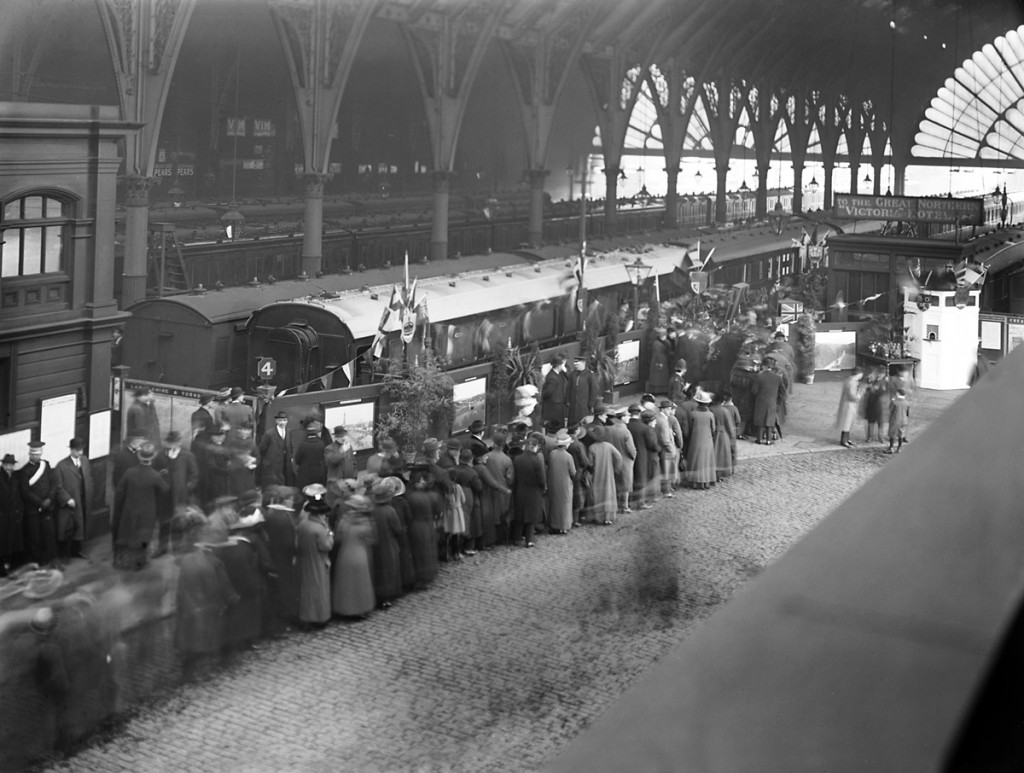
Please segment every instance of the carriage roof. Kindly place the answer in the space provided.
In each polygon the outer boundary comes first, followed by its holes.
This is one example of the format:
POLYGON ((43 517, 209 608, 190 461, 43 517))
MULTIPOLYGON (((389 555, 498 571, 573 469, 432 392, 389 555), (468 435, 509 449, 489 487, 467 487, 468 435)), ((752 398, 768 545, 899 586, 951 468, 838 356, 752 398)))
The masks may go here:
MULTIPOLYGON (((573 271, 575 256, 495 270, 491 268, 456 272, 440 277, 422 278, 417 285, 417 298, 426 297, 428 319, 434 323, 482 314, 506 308, 533 304, 571 293, 576 286, 573 271)), ((392 284, 385 284, 361 291, 357 290, 333 294, 308 295, 284 302, 323 309, 333 313, 347 326, 356 340, 371 337, 376 333, 384 310, 391 297, 392 284)), ((664 276, 681 267, 687 251, 681 246, 663 245, 648 248, 642 252, 631 250, 612 251, 588 257, 585 284, 589 291, 629 283, 629 278, 624 266, 639 257, 652 268, 651 276, 664 276)), ((410 278, 418 273, 410 266, 410 278)), ((388 329, 397 329, 394 322, 388 329)))

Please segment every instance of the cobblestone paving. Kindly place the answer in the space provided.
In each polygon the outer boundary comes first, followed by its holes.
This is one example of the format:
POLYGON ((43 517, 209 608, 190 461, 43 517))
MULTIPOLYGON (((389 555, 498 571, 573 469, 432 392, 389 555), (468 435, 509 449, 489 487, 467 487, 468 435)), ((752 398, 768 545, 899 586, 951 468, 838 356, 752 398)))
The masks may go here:
POLYGON ((879 448, 764 457, 746 462, 733 479, 707 492, 683 491, 646 512, 622 517, 612 526, 586 526, 566 536, 541 536, 534 550, 498 548, 444 568, 433 588, 403 598, 391 609, 358 623, 334 623, 322 632, 290 635, 248 655, 233 667, 151 702, 112 734, 67 759, 40 769, 56 771, 303 771, 505 772, 535 770, 598 716, 642 672, 866 480, 886 461, 879 448))

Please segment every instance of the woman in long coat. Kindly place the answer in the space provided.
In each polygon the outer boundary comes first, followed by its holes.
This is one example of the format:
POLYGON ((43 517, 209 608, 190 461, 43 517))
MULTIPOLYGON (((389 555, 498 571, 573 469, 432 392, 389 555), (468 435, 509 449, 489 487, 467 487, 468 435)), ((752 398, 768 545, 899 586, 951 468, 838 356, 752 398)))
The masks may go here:
POLYGON ((406 495, 410 510, 410 523, 408 537, 413 557, 417 586, 422 588, 431 583, 436 577, 438 566, 438 530, 437 525, 443 514, 444 504, 442 496, 437 492, 431 474, 426 470, 413 472, 410 484, 412 489, 406 495))
POLYGON ((856 418, 858 404, 861 398, 861 381, 863 374, 860 368, 856 368, 846 380, 841 391, 836 420, 836 426, 841 433, 840 444, 845 447, 853 447, 850 437, 853 422, 856 418))
POLYGON ((714 438, 717 476, 717 480, 720 481, 733 474, 733 449, 735 445, 735 435, 736 431, 732 413, 723 403, 722 395, 718 392, 713 399, 710 410, 714 417, 716 428, 714 438))
POLYGON ((616 484, 616 478, 623 466, 623 456, 608 440, 608 428, 596 425, 592 425, 587 434, 593 440, 588 450, 593 474, 591 490, 593 501, 591 516, 596 522, 608 525, 614 521, 618 510, 618 498, 616 484))
POLYGON ((525 540, 525 547, 534 547, 533 537, 535 525, 544 521, 547 480, 545 465, 541 451, 545 442, 542 434, 534 432, 527 437, 525 450, 513 458, 514 476, 513 501, 512 542, 517 543, 521 535, 525 540))
POLYGON ((687 450, 687 480, 691 487, 705 489, 716 482, 717 476, 715 446, 715 433, 717 428, 714 414, 709 409, 710 397, 702 390, 698 390, 695 396, 697 407, 689 416, 689 442, 687 450))
POLYGON ((366 496, 355 495, 346 500, 337 528, 337 536, 340 544, 333 582, 332 609, 335 614, 348 617, 363 617, 372 612, 376 605, 372 573, 371 552, 375 539, 375 526, 369 515, 374 506, 366 496))
POLYGON ((224 566, 231 586, 239 596, 238 600, 228 608, 224 621, 224 645, 229 648, 240 649, 252 644, 262 636, 264 619, 264 605, 265 587, 262 573, 267 567, 261 567, 260 558, 254 546, 240 539, 240 530, 236 528, 227 542, 211 546, 211 550, 224 566))
POLYGON ((393 488, 385 479, 374 484, 371 494, 373 505, 371 516, 376 528, 376 540, 373 550, 373 575, 374 591, 379 605, 383 608, 388 608, 402 593, 401 556, 401 543, 405 538, 401 523, 391 501, 395 493, 393 488))
POLYGON ((333 544, 333 537, 326 520, 330 508, 322 498, 318 497, 306 503, 304 510, 306 516, 297 527, 297 547, 296 564, 299 580, 299 618, 301 623, 314 627, 323 627, 330 620, 331 614, 329 563, 329 554, 333 544))
POLYGON ((473 458, 472 450, 463 447, 460 452, 458 465, 453 468, 455 482, 462 488, 464 496, 464 504, 465 526, 463 548, 464 555, 474 555, 479 546, 484 533, 480 501, 483 490, 483 485, 472 464, 473 458))
POLYGON ((404 481, 398 476, 388 476, 383 480, 387 481, 393 492, 391 503, 397 514, 402 527, 400 545, 400 559, 402 586, 404 591, 410 591, 416 584, 414 562, 408 538, 411 516, 409 505, 406 496, 406 487, 404 481))
POLYGON ((550 453, 547 470, 547 489, 548 527, 553 533, 566 534, 573 527, 574 493, 574 481, 577 471, 572 456, 567 450, 573 439, 564 429, 558 432, 556 438, 556 446, 550 453))

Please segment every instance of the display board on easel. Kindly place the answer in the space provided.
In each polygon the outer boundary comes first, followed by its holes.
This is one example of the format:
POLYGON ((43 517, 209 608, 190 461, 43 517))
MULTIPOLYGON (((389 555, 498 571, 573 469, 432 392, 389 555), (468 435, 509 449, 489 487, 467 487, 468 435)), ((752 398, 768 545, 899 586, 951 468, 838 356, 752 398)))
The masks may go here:
POLYGON ((43 458, 53 464, 68 455, 68 443, 76 434, 77 393, 41 400, 40 431, 39 438, 46 444, 43 451, 43 458))

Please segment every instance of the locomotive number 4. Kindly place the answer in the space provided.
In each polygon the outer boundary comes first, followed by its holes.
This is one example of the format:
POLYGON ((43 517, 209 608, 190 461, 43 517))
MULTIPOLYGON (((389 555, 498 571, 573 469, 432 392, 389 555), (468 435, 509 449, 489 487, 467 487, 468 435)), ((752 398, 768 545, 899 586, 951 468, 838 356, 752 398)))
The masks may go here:
POLYGON ((276 362, 273 358, 264 357, 259 359, 257 369, 260 378, 266 380, 272 379, 276 374, 277 367, 276 362))

